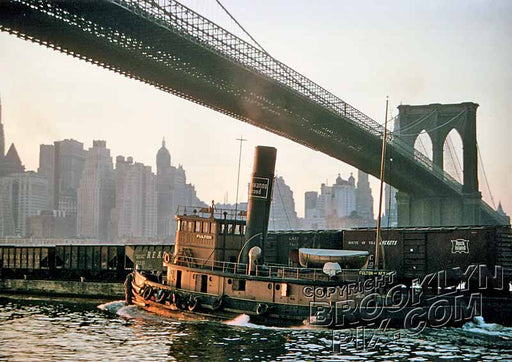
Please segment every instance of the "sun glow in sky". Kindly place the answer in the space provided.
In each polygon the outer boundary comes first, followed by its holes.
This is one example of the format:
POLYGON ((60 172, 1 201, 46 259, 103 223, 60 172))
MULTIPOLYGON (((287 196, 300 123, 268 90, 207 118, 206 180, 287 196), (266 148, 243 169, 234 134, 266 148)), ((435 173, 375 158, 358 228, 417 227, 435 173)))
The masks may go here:
MULTIPOLYGON (((224 0, 223 4, 269 53, 381 123, 384 118, 385 98, 389 95, 393 116, 399 104, 418 104, 474 102, 480 105, 477 112, 478 140, 488 179, 496 204, 501 200, 507 213, 512 214, 512 161, 510 147, 512 136, 512 72, 510 66, 512 62, 512 1, 341 1, 271 0, 247 1, 224 0)), ((14 142, 27 169, 37 170, 39 145, 66 138, 78 139, 89 149, 95 139, 105 139, 112 155, 133 156, 135 160, 155 167, 156 153, 164 136, 170 152, 172 165, 182 164, 187 172, 187 180, 195 185, 199 197, 207 203, 213 199, 222 203, 227 192, 230 203, 235 199, 239 144, 235 138, 245 137, 240 184, 247 185, 251 171, 254 145, 269 145, 278 148, 277 172, 293 190, 299 215, 303 215, 304 191, 319 190, 321 182, 333 183, 339 172, 345 180, 355 169, 336 160, 277 136, 104 69, 14 37, 0 33, 0 90, 7 144, 14 142)), ((213 0, 190 0, 185 3, 222 25, 237 29, 213 0)), ((372 178, 373 195, 376 201, 377 181, 372 178)), ((240 187, 242 200, 247 198, 247 187, 240 187)), ((481 178, 480 185, 485 197, 484 183, 481 178)))

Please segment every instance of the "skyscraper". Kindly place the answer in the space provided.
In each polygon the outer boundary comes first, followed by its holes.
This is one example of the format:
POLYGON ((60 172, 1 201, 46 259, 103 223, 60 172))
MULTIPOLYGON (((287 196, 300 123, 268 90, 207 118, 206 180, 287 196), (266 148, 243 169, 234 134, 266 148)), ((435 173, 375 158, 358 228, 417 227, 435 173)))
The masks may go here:
MULTIPOLYGON (((4 179, 5 176, 24 172, 24 167, 22 164, 14 144, 11 145, 6 155, 5 152, 5 147, 6 143, 3 124, 2 121, 2 104, 0 98, 0 236, 6 236, 17 235, 16 226, 13 213, 14 211, 19 212, 13 209, 13 203, 17 201, 17 195, 13 195, 13 180, 4 179)), ((18 226, 18 231, 20 231, 18 226)))
POLYGON ((16 173, 22 173, 25 171, 25 167, 23 166, 15 146, 14 144, 11 144, 7 153, 3 158, 2 163, 2 167, 0 177, 16 173))
POLYGON ((167 237, 171 235, 171 226, 173 222, 173 188, 174 179, 171 164, 171 157, 169 152, 165 146, 165 140, 163 140, 161 148, 158 150, 156 158, 157 168, 157 215, 158 219, 157 224, 157 233, 159 237, 167 237))
POLYGON ((334 229, 364 226, 375 226, 375 221, 373 218, 373 199, 368 180, 368 175, 359 170, 358 177, 357 188, 355 183, 355 179, 351 173, 347 180, 342 179, 339 173, 335 183, 331 186, 322 183, 320 195, 314 192, 306 192, 305 197, 305 216, 301 227, 304 229, 334 229))
POLYGON ((196 194, 195 187, 191 184, 187 184, 185 171, 181 164, 176 167, 171 165, 171 157, 169 152, 166 147, 165 140, 163 140, 161 148, 158 150, 156 158, 157 170, 157 187, 158 237, 174 239, 176 222, 174 217, 177 210, 178 206, 207 206, 203 202, 198 199, 196 194))
POLYGON ((72 139, 67 139, 54 142, 54 209, 64 211, 69 214, 76 215, 77 196, 77 192, 83 172, 85 162, 86 152, 83 147, 83 143, 77 141, 72 139))
POLYGON ((355 180, 352 174, 349 177, 347 181, 341 178, 339 173, 335 183, 332 186, 332 200, 331 198, 332 206, 332 212, 328 216, 332 215, 338 218, 348 217, 351 216, 354 211, 356 211, 356 203, 355 180))
POLYGON ((397 208, 397 201, 396 199, 397 189, 388 184, 385 184, 385 191, 384 195, 383 204, 384 214, 382 218, 382 227, 395 227, 398 225, 397 208))
POLYGON ((55 158, 55 145, 47 145, 41 144, 40 146, 38 174, 44 176, 48 179, 49 187, 49 204, 47 208, 49 210, 53 209, 54 205, 54 190, 55 158))
POLYGON ((134 237, 139 238, 151 238, 157 236, 157 213, 156 190, 156 180, 155 176, 151 171, 151 167, 143 165, 142 163, 133 163, 132 156, 126 159, 122 156, 116 156, 116 163, 115 177, 116 181, 115 207, 112 211, 111 233, 112 237, 118 239, 134 237))
POLYGON ((11 236, 27 236, 27 217, 39 214, 48 204, 48 182, 46 178, 33 172, 22 173, 11 174, 0 179, 0 188, 4 197, 4 201, 10 206, 14 230, 5 230, 9 232, 3 235, 6 237, 10 231, 11 236))
POLYGON ((93 147, 88 150, 86 161, 78 190, 77 201, 77 235, 83 237, 98 238, 104 240, 108 237, 108 230, 111 211, 114 206, 115 196, 115 184, 112 159, 110 155, 110 150, 106 148, 106 141, 93 141, 93 147))
POLYGON ((358 217, 373 222, 374 218, 373 207, 373 200, 367 174, 360 170, 358 170, 358 176, 356 194, 356 209, 358 217))
POLYGON ((295 208, 295 203, 292 190, 290 188, 285 182, 282 176, 277 176, 274 180, 273 192, 271 205, 269 225, 269 230, 294 230, 298 228, 298 220, 295 208))
POLYGON ((11 205, 11 201, 12 195, 8 192, 10 192, 10 184, 2 179, 4 178, 0 178, 0 237, 4 237, 8 236, 15 235, 15 228, 12 211, 11 205))

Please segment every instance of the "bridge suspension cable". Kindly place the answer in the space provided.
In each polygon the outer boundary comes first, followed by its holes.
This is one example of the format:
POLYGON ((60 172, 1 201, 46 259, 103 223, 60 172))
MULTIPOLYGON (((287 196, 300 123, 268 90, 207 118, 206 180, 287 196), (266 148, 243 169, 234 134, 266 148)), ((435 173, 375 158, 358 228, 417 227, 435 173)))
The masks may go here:
POLYGON ((478 144, 477 142, 477 146, 478 156, 479 162, 483 173, 486 186, 489 194, 493 209, 496 210, 496 207, 493 195, 492 194, 489 184, 488 179, 486 174, 484 165, 480 151, 480 149, 478 144))
MULTIPOLYGON (((456 120, 461 116, 465 114, 467 111, 464 109, 456 115, 445 122, 435 127, 429 129, 425 129, 426 132, 431 132, 441 128, 456 120)), ((398 135, 399 137, 408 136, 412 136, 416 135, 415 133, 407 134, 399 133, 398 135)), ((432 115, 431 114, 427 115, 428 116, 432 115)), ((422 119, 424 120, 426 117, 422 119)))

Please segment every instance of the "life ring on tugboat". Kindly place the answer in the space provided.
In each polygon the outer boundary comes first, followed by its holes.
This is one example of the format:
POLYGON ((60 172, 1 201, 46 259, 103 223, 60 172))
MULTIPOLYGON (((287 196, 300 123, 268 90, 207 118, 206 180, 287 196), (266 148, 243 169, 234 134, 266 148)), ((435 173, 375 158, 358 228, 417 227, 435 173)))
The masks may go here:
POLYGON ((164 262, 166 263, 170 263, 171 259, 171 255, 167 252, 165 252, 164 255, 164 262))
POLYGON ((256 309, 256 313, 259 317, 260 316, 264 314, 268 311, 268 305, 263 303, 259 303, 256 309))
POLYGON ((144 290, 142 295, 145 300, 149 300, 151 297, 153 293, 153 289, 152 287, 148 285, 144 290))
POLYGON ((163 289, 159 289, 156 295, 155 301, 158 303, 162 303, 166 300, 167 294, 167 292, 163 289))
POLYGON ((212 310, 215 311, 219 310, 222 307, 223 303, 223 297, 221 296, 219 297, 213 301, 212 306, 212 310))
POLYGON ((194 296, 191 296, 189 300, 188 306, 188 310, 191 311, 193 311, 197 309, 200 303, 199 302, 199 298, 194 296))

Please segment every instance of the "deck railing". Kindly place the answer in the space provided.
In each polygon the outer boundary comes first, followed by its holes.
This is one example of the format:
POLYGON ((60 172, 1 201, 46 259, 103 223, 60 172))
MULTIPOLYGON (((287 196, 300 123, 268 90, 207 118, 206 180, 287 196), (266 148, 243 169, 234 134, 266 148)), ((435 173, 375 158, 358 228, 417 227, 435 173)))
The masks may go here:
MULTIPOLYGON (((289 280, 324 281, 355 282, 366 279, 370 275, 380 275, 390 272, 381 270, 377 271, 365 269, 363 274, 361 269, 343 269, 334 277, 330 277, 324 273, 322 269, 318 268, 312 268, 290 267, 279 265, 256 265, 255 269, 251 273, 252 276, 263 278, 289 280)), ((224 274, 249 275, 249 265, 244 263, 238 263, 203 259, 184 256, 176 256, 173 264, 194 268, 219 272, 224 274)))

